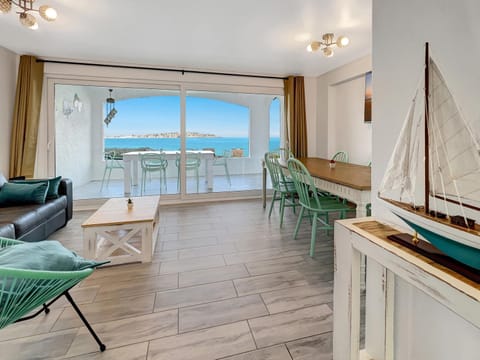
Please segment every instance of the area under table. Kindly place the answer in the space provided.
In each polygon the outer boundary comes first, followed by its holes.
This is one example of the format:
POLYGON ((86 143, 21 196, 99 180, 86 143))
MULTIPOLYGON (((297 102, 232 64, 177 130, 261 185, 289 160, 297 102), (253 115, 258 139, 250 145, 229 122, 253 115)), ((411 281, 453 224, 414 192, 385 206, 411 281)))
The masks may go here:
POLYGON ((114 198, 109 200, 82 224, 84 236, 84 257, 99 260, 110 260, 112 265, 133 262, 151 262, 153 253, 158 236, 159 220, 159 196, 146 196, 132 198, 134 205, 130 210, 127 206, 127 198, 114 198))

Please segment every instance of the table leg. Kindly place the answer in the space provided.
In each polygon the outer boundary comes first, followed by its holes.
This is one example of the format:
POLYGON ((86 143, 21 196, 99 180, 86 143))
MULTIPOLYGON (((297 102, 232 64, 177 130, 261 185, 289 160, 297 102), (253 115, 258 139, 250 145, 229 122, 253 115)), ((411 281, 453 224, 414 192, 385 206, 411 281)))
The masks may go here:
POLYGON ((134 186, 138 185, 138 171, 139 169, 138 164, 138 160, 133 160, 133 169, 132 180, 133 178, 132 185, 134 186))
POLYGON ((128 196, 131 194, 131 172, 132 174, 131 165, 131 161, 129 160, 124 159, 124 193, 127 197, 128 196))
POLYGON ((358 218, 362 217, 366 217, 367 216, 366 209, 367 202, 360 202, 357 204, 356 211, 356 217, 358 218))

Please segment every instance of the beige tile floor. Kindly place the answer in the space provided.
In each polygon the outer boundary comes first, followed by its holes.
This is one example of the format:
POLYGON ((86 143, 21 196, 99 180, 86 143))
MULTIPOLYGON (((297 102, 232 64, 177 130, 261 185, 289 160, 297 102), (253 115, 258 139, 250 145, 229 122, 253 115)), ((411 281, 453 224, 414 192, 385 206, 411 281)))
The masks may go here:
MULTIPOLYGON (((72 291, 74 298, 107 347, 107 351, 99 353, 95 342, 67 303, 63 300, 54 306, 50 314, 0 330, 1 359, 108 359, 135 360, 139 359, 192 360, 226 359, 233 360, 324 360, 332 358, 332 293, 333 271, 333 235, 319 232, 317 239, 317 251, 314 259, 308 256, 310 229, 308 221, 303 224, 297 240, 291 239, 296 216, 287 208, 284 227, 280 230, 278 211, 269 219, 259 200, 241 201, 162 207, 160 236, 152 263, 123 265, 99 269, 72 291)), ((91 212, 75 212, 72 222, 50 237, 60 240, 64 245, 82 254, 82 235, 80 225, 91 212)))

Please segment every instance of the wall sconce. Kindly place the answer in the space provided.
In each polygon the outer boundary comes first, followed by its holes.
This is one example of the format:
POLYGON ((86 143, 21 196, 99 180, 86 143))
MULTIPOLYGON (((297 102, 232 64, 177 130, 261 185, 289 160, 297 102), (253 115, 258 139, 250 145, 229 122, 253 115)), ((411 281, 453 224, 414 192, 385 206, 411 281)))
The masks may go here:
POLYGON ((74 108, 72 104, 72 103, 68 102, 70 101, 64 100, 63 103, 63 107, 62 111, 64 116, 68 119, 73 112, 74 112, 74 108))
POLYGON ((82 102, 76 92, 73 99, 73 108, 79 112, 81 112, 83 107, 83 103, 82 102))

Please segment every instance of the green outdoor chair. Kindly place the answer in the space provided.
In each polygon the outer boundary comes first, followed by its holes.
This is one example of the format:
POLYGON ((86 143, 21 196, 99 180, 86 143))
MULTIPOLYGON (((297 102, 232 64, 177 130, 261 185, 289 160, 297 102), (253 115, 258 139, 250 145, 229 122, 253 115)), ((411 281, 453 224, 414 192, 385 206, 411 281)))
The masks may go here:
POLYGON ((319 196, 313 180, 310 174, 303 164, 298 160, 294 158, 290 158, 287 163, 288 169, 292 178, 299 197, 299 204, 302 205, 294 233, 294 239, 296 239, 300 225, 305 215, 312 216, 312 226, 310 252, 310 256, 313 257, 315 250, 316 235, 317 229, 331 230, 334 226, 329 224, 329 214, 333 212, 339 212, 342 219, 345 217, 346 212, 350 209, 347 205, 332 198, 319 196), (320 222, 320 227, 317 226, 320 222))
MULTIPOLYGON (((79 316, 97 343, 102 352, 107 348, 101 341, 76 304, 69 293, 69 290, 92 273, 95 269, 87 268, 82 270, 68 271, 54 271, 30 270, 23 268, 17 268, 0 266, 0 330, 10 324, 31 319, 37 316, 43 312, 47 315, 50 311, 49 306, 62 296, 65 296, 79 316), (39 307, 35 313, 30 313, 39 307)), ((23 242, 0 237, 0 248, 6 248, 23 244, 23 242)))
POLYGON ((232 155, 230 150, 224 150, 222 155, 221 156, 217 156, 214 148, 205 148, 202 150, 208 150, 213 152, 214 153, 214 157, 213 161, 212 166, 220 166, 224 168, 226 178, 229 185, 230 187, 231 185, 231 180, 229 171, 228 166, 228 161, 227 161, 231 156, 232 155))
POLYGON ((162 193, 162 189, 166 194, 167 190, 166 170, 168 166, 168 162, 165 158, 165 153, 161 152, 142 153, 140 160, 142 170, 142 174, 141 195, 144 193, 146 185, 147 175, 158 171, 160 176, 160 193, 162 193))
POLYGON ((112 170, 117 169, 124 170, 123 161, 122 155, 118 155, 115 151, 111 151, 109 152, 105 152, 104 157, 105 163, 105 167, 100 190, 101 192, 103 189, 106 177, 106 186, 108 187, 112 171, 112 170))
POLYGON ((273 191, 272 201, 269 212, 269 218, 270 218, 275 202, 280 200, 280 227, 283 227, 284 209, 286 207, 292 207, 295 214, 296 200, 296 190, 293 181, 287 179, 284 174, 282 169, 278 161, 280 155, 276 152, 267 152, 265 155, 265 164, 270 175, 273 191))
MULTIPOLYGON (((196 192, 199 193, 199 169, 201 164, 201 160, 198 153, 186 151, 186 162, 185 166, 187 175, 189 171, 193 172, 196 179, 196 192)), ((180 192, 180 154, 178 154, 176 160, 176 165, 178 169, 177 187, 177 191, 180 192)))

